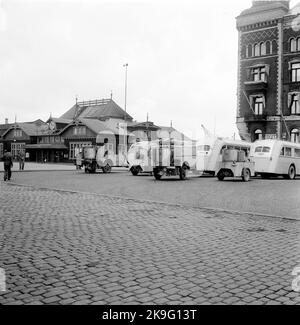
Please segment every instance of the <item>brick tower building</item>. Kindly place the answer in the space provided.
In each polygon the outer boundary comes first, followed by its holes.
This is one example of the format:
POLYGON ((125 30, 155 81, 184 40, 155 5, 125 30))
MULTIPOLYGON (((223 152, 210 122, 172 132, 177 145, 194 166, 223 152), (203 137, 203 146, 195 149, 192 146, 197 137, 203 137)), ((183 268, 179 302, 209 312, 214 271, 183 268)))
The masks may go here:
POLYGON ((241 138, 249 141, 272 138, 282 139, 300 142, 300 4, 290 10, 290 1, 258 1, 253 1, 251 8, 243 11, 237 18, 237 27, 239 34, 238 86, 237 124, 241 138))

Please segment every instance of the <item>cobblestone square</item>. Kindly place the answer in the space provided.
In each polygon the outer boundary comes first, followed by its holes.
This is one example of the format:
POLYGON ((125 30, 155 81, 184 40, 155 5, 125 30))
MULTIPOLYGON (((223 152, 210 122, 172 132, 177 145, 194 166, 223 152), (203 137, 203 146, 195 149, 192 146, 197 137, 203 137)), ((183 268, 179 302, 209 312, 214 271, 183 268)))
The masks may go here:
POLYGON ((270 303, 289 304, 298 304, 300 295, 292 290, 292 271, 299 264, 299 220, 266 217, 239 213, 214 211, 210 209, 185 207, 177 205, 118 198, 95 194, 36 188, 1 182, 0 209, 0 267, 6 271, 6 292, 0 292, 0 304, 193 304, 266 304, 270 303))

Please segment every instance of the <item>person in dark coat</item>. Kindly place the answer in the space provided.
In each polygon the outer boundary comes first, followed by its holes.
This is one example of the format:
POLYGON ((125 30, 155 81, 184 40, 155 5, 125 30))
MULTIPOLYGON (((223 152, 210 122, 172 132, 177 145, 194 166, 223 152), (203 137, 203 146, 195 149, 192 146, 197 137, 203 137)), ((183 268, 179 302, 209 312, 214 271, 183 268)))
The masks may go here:
POLYGON ((19 151, 17 157, 17 158, 19 162, 19 170, 24 170, 25 160, 25 156, 23 152, 19 151))
POLYGON ((3 160, 4 164, 4 181, 12 179, 11 178, 11 173, 12 175, 11 169, 13 166, 13 162, 11 153, 6 150, 4 150, 3 160))

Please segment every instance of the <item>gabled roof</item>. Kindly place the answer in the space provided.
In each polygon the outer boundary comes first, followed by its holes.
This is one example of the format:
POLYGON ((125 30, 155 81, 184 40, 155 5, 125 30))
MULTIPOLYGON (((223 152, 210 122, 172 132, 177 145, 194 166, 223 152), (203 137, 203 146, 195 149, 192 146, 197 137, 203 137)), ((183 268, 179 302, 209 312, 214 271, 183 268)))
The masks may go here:
POLYGON ((159 130, 160 128, 160 127, 156 125, 152 122, 148 121, 149 122, 145 121, 147 122, 137 122, 131 123, 128 125, 128 129, 134 130, 135 129, 142 129, 149 128, 151 130, 159 130))
POLYGON ((6 133, 7 130, 11 128, 11 126, 15 125, 13 124, 9 123, 11 124, 0 124, 0 137, 5 133, 6 133))
POLYGON ((113 129, 112 127, 109 127, 106 125, 107 124, 96 119, 91 119, 77 118, 79 119, 73 121, 66 126, 66 127, 62 129, 59 133, 60 134, 64 133, 68 128, 73 126, 77 124, 76 123, 80 122, 79 126, 80 125, 84 125, 96 134, 98 134, 101 132, 106 132, 116 134, 118 134, 118 130, 117 128, 113 129))
POLYGON ((49 132, 48 125, 43 122, 44 121, 38 120, 34 122, 15 123, 11 124, 10 124, 9 128, 8 128, 3 132, 2 137, 6 135, 7 133, 15 128, 17 129, 21 129, 23 132, 29 136, 35 136, 45 134, 49 132))
POLYGON ((116 128, 108 127, 107 124, 96 119, 79 118, 78 120, 80 121, 90 129, 97 134, 100 132, 106 132, 104 131, 111 132, 114 134, 118 134, 118 129, 116 128))
POLYGON ((51 121, 55 121, 53 122, 63 124, 68 124, 72 122, 72 119, 68 119, 60 118, 51 117, 45 122, 48 123, 51 121))
POLYGON ((76 104, 64 114, 59 118, 66 119, 74 119, 75 117, 99 119, 102 118, 117 118, 122 119, 126 118, 128 120, 132 120, 133 118, 111 99, 104 99, 102 100, 98 100, 83 102, 79 102, 76 104))

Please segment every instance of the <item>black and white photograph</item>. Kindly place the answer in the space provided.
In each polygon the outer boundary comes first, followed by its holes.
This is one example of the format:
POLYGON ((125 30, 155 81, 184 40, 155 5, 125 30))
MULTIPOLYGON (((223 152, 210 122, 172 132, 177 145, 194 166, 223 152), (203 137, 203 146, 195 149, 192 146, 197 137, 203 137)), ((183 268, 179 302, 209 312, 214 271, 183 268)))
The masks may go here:
POLYGON ((300 305, 300 0, 0 0, 0 305, 98 305, 98 321, 119 320, 132 323, 142 320, 200 320, 200 305, 300 305), (149 307, 141 314, 131 307, 149 307))

